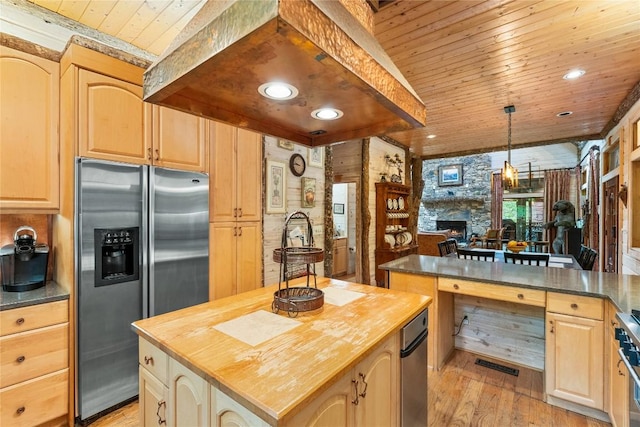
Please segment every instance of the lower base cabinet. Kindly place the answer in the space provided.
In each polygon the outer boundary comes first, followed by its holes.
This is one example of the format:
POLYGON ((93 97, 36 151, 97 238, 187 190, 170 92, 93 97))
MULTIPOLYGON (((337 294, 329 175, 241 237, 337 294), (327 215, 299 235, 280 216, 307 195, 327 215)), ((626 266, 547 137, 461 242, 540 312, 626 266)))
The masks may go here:
MULTIPOLYGON (((140 343, 140 426, 168 426, 265 427, 269 425, 252 412, 187 368, 141 338, 140 343), (161 378, 168 372, 167 378, 161 378)), ((399 335, 396 334, 378 347, 367 357, 286 423, 286 426, 346 426, 399 425, 398 405, 400 396, 400 380, 399 335)))
POLYGON ((545 381, 547 395, 602 411, 604 407, 604 350, 603 299, 565 294, 556 294, 548 292, 547 296, 545 381))

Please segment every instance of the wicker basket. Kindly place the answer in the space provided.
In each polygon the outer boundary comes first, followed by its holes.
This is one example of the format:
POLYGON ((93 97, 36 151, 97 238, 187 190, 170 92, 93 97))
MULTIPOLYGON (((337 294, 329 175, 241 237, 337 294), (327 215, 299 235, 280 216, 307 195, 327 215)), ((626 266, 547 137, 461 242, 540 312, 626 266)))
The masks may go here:
POLYGON ((295 317, 300 312, 311 311, 322 307, 324 303, 324 293, 318 289, 310 287, 292 287, 288 288, 280 289, 274 293, 274 300, 272 304, 272 310, 276 313, 280 310, 287 311, 290 317, 295 317))
POLYGON ((308 247, 288 247, 284 248, 276 248, 273 252, 273 260, 278 263, 282 263, 285 262, 285 256, 287 263, 296 264, 310 264, 323 261, 324 257, 324 252, 322 248, 308 247))

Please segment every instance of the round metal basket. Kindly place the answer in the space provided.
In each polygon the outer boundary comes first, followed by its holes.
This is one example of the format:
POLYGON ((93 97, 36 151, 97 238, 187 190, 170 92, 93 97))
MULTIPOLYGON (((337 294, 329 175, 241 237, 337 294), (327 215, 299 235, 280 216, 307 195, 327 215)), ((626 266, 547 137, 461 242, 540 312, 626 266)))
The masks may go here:
POLYGON ((323 261, 324 257, 324 252, 322 248, 308 247, 286 247, 284 248, 276 248, 273 252, 273 260, 278 263, 284 263, 286 258, 286 262, 294 264, 310 264, 323 261))
POLYGON ((272 311, 277 314, 279 310, 287 311, 289 317, 295 317, 300 312, 311 311, 322 307, 324 303, 324 294, 320 289, 309 287, 291 287, 280 289, 274 293, 274 300, 272 304, 272 311))

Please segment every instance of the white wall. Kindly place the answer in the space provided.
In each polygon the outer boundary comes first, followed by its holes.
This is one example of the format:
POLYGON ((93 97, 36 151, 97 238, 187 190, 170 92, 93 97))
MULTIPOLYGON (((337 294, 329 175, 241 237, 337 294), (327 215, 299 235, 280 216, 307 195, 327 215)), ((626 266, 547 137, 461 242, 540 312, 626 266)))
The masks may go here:
MULTIPOLYGON (((313 235, 316 247, 324 247, 324 209, 325 187, 324 168, 309 166, 309 149, 303 145, 293 144, 293 151, 278 146, 277 138, 266 135, 265 140, 264 153, 265 161, 270 160, 283 163, 286 167, 286 213, 270 214, 264 212, 263 221, 264 239, 263 243, 264 277, 265 286, 278 283, 280 274, 280 265, 273 260, 273 250, 280 247, 283 229, 287 215, 299 209, 310 217, 313 227, 313 235), (315 206, 311 208, 302 208, 302 177, 310 178, 316 178, 316 185, 315 206), (305 173, 300 177, 293 176, 289 168, 289 159, 295 152, 303 155, 307 164, 305 173)), ((314 264, 318 276, 324 276, 323 262, 314 264)), ((263 178, 263 185, 267 181, 263 178)))
POLYGON ((344 236, 347 234, 349 225, 348 218, 348 209, 349 205, 348 190, 347 184, 341 183, 343 184, 333 184, 333 190, 332 201, 334 205, 333 211, 334 231, 336 236, 344 236), (335 210, 335 204, 342 204, 344 209, 342 214, 336 213, 335 210))

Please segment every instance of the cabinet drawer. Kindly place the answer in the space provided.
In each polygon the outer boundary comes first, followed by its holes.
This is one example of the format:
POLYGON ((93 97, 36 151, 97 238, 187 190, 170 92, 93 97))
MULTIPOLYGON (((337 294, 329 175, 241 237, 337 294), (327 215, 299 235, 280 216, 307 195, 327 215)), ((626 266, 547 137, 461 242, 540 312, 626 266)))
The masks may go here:
POLYGON ((553 293, 549 292, 547 298, 547 311, 598 320, 603 320, 604 306, 604 300, 599 298, 589 297, 569 294, 553 293))
POLYGON ((139 341, 139 364, 146 369, 166 386, 167 385, 168 369, 168 356, 162 351, 144 339, 140 338, 139 341))
POLYGON ((49 373, 61 370, 68 367, 68 323, 65 323, 22 333, 14 334, 0 338, 0 387, 2 388, 49 373))
POLYGON ((38 328, 66 322, 68 321, 68 300, 54 302, 24 307, 2 311, 0 311, 0 336, 26 331, 38 328))
POLYGON ((12 386, 0 389, 0 425, 17 427, 22 426, 34 426, 67 414, 68 402, 68 368, 12 386))
POLYGON ((545 307, 545 291, 515 287, 498 285, 448 278, 438 278, 438 290, 442 291, 462 294, 482 297, 497 300, 507 301, 541 307, 545 307))

